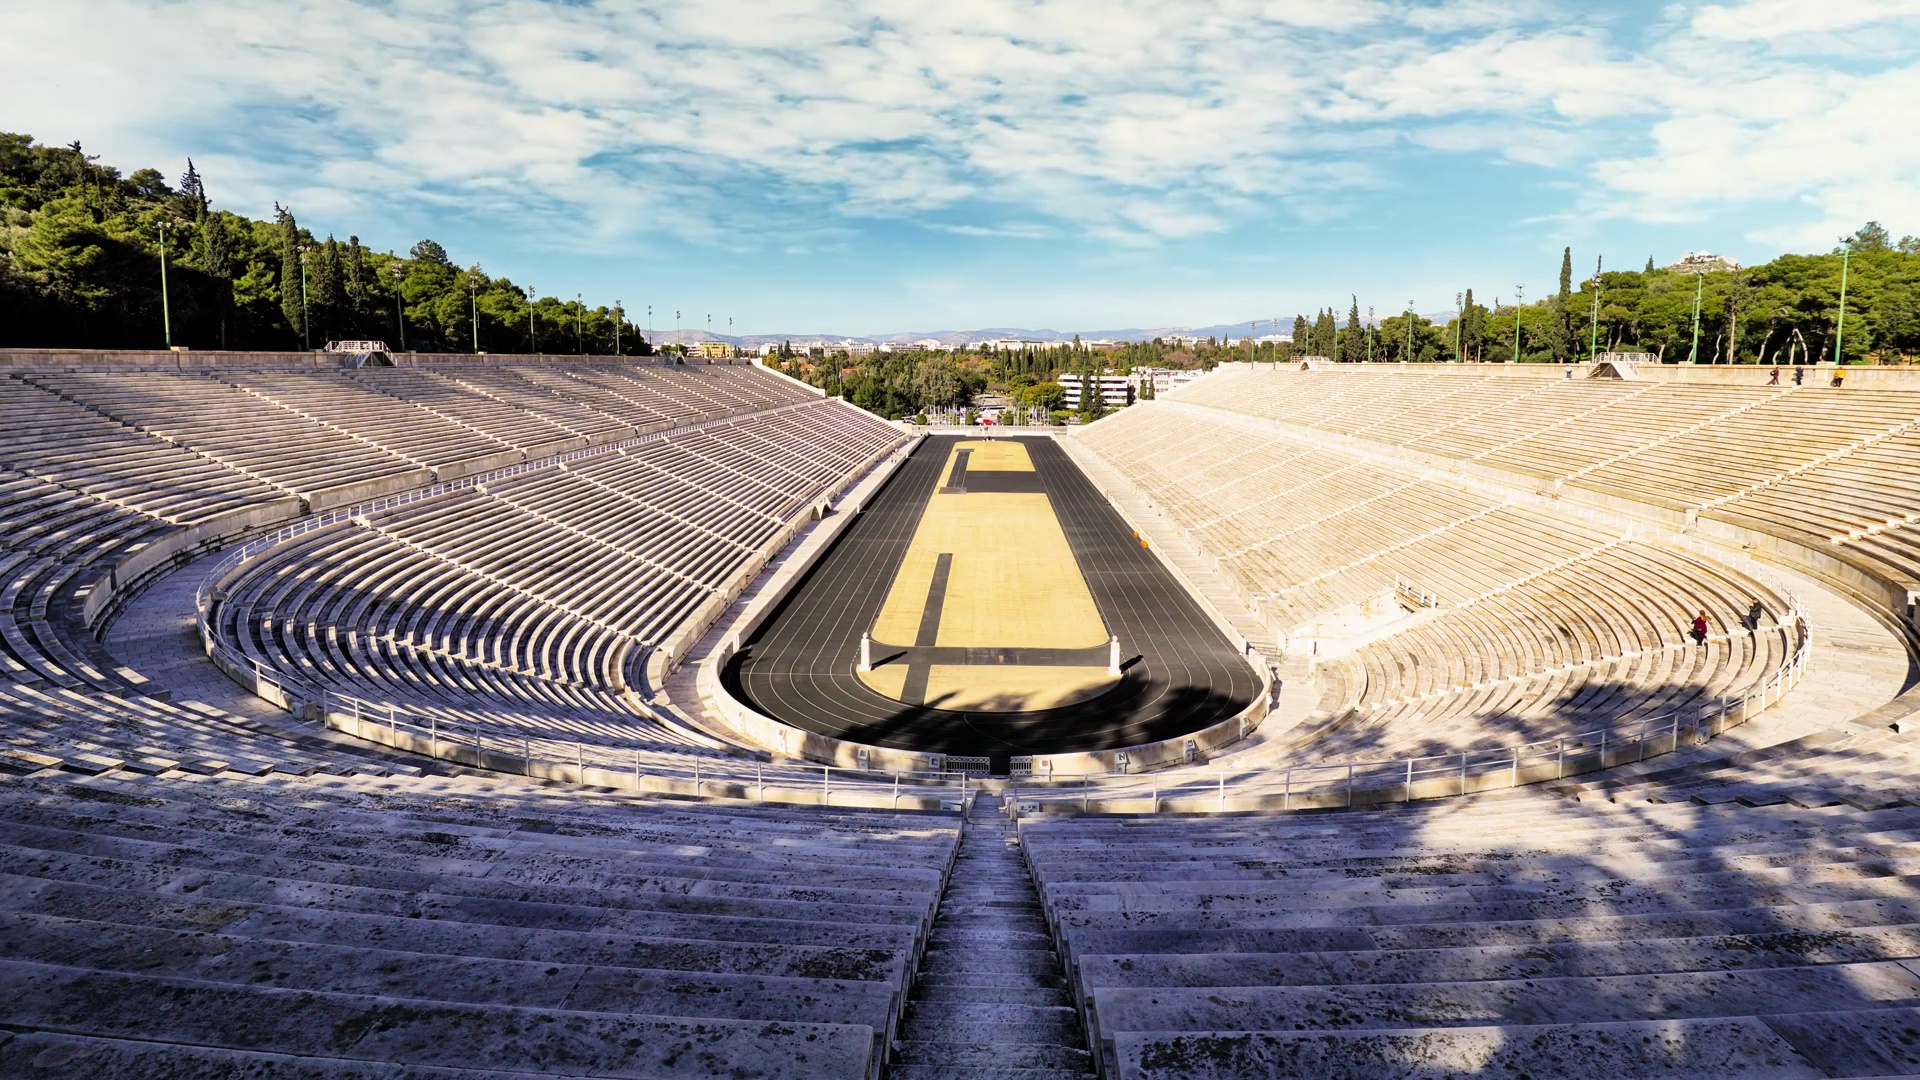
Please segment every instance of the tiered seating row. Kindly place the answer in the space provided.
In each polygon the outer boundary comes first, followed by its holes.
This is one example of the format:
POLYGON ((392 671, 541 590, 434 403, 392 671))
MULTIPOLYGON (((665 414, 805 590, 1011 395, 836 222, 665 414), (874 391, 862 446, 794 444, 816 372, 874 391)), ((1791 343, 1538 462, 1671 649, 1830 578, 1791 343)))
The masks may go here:
MULTIPOLYGON (((1920 588, 1920 486, 1908 481, 1920 462, 1920 392, 1764 385, 1757 370, 1751 386, 1540 378, 1391 369, 1307 372, 1223 371, 1170 395, 1171 400, 1392 444, 1551 480, 1677 512, 1687 511, 1793 540, 1905 588, 1920 588), (1488 407, 1463 418, 1456 411, 1482 402, 1488 407), (1437 429, 1432 420, 1453 417, 1437 429)), ((1161 497, 1182 479, 1135 467, 1141 484, 1161 497)), ((1170 433, 1154 452, 1175 445, 1194 462, 1207 455, 1170 433)), ((1121 442, 1118 428, 1088 441, 1105 452, 1121 442)), ((1193 522, 1170 510, 1169 514, 1191 529, 1193 522)))
POLYGON ((308 534, 247 565, 228 583, 214 619, 220 638, 265 668, 309 687, 326 687, 376 701, 394 701, 453 726, 611 745, 720 745, 708 736, 658 721, 626 704, 620 695, 639 656, 677 629, 822 490, 900 440, 897 430, 863 414, 827 403, 698 429, 638 446, 589 456, 308 534))
POLYGON ((201 454, 246 475, 308 498, 323 497, 331 491, 385 478, 402 487, 429 483, 432 475, 420 465, 366 440, 353 438, 226 383, 198 374, 148 373, 68 373, 29 376, 35 384, 201 454))
POLYGON ((920 815, 702 807, 447 778, 419 781, 283 777, 149 778, 43 775, 0 782, 0 968, 11 991, 1 1009, 0 1072, 22 1076, 55 1062, 83 1063, 91 1075, 288 1075, 295 1066, 342 1075, 396 1075, 438 1069, 571 1075, 878 1077, 957 844, 952 819, 920 815))
POLYGON ((1920 811, 1904 803, 1885 810, 1659 806, 1614 810, 1518 793, 1466 809, 1426 807, 1354 817, 1253 816, 1229 819, 1088 817, 1023 821, 1021 840, 1104 1075, 1123 1077, 1502 1075, 1882 1076, 1911 1074, 1920 949, 1920 811))
MULTIPOLYGON (((1316 619, 1408 590, 1439 602, 1438 616, 1363 648, 1358 655, 1352 710, 1334 731, 1295 755, 1296 761, 1450 753, 1495 742, 1563 737, 1682 711, 1690 725, 1699 710, 1750 694, 1794 654, 1798 631, 1784 624, 1790 603, 1758 583, 1690 556, 1630 543, 1598 526, 1449 480, 1427 478, 1410 466, 1244 427, 1229 419, 1212 427, 1193 410, 1147 407, 1100 422, 1080 437, 1143 487, 1193 541, 1239 579, 1264 620, 1285 641, 1326 637, 1316 619), (1681 634, 1701 611, 1709 618, 1707 641, 1691 644, 1681 634), (1755 601, 1768 613, 1753 633, 1740 623, 1755 601)), ((1428 394, 1481 385, 1477 380, 1407 375, 1397 383, 1364 373, 1361 380, 1406 407, 1408 386, 1428 394)), ((1538 380, 1509 380, 1492 399, 1520 388, 1530 402, 1562 387, 1538 380)), ((1604 460, 1626 442, 1602 439, 1567 451, 1585 461, 1604 460)), ((1743 407, 1744 397, 1707 394, 1694 403, 1703 412, 1743 407)), ((1256 402, 1263 379, 1243 380, 1256 402)))

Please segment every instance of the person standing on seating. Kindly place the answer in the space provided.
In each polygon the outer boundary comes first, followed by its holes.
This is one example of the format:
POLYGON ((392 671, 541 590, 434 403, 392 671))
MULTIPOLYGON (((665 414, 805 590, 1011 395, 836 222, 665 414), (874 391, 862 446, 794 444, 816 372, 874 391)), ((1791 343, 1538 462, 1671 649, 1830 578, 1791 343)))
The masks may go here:
POLYGON ((1796 366, 1794 373, 1794 385, 1799 386, 1804 383, 1805 373, 1802 367, 1796 366))
POLYGON ((1702 611, 1693 619, 1691 634, 1697 644, 1704 644, 1707 638, 1708 626, 1708 620, 1706 612, 1702 611))
POLYGON ((1757 630, 1765 613, 1764 607, 1760 601, 1755 598, 1745 616, 1744 623, 1751 634, 1757 630))
POLYGON ((1780 385, 1780 368, 1776 365, 1772 370, 1767 385, 1772 386, 1776 386, 1780 385))

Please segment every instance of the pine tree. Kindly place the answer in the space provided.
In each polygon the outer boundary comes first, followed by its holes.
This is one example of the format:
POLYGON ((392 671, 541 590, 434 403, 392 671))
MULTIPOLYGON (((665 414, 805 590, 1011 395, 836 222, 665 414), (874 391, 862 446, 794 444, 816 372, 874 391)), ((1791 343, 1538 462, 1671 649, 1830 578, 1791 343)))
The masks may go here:
POLYGON ((288 326, 297 339, 304 336, 305 320, 302 291, 300 235, 296 220, 292 212, 276 203, 275 208, 280 237, 280 263, 279 288, 281 309, 288 326))
POLYGON ((343 287, 347 312, 345 322, 349 335, 355 338, 363 337, 362 327, 368 324, 372 300, 369 274, 365 259, 365 253, 357 235, 350 235, 346 256, 343 287))

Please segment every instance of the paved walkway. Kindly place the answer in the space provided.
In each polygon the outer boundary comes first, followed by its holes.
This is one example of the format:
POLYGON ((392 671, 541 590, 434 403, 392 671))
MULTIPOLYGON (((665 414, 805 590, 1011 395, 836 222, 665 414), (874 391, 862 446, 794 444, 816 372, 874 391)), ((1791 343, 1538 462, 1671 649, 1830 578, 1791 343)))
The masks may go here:
POLYGON ((284 711, 240 688, 206 658, 195 623, 195 592, 203 576, 221 556, 216 554, 172 571, 134 599, 111 626, 104 643, 114 656, 169 690, 174 701, 195 700, 233 714, 258 719, 288 717, 284 711))
POLYGON ((195 592, 202 578, 220 557, 218 552, 170 572, 132 600, 110 627, 104 643, 111 654, 169 691, 173 702, 183 704, 196 702, 250 721, 266 731, 307 740, 328 742, 358 756, 394 756, 394 752, 316 724, 300 722, 286 712, 243 689, 206 658, 195 624, 195 592))

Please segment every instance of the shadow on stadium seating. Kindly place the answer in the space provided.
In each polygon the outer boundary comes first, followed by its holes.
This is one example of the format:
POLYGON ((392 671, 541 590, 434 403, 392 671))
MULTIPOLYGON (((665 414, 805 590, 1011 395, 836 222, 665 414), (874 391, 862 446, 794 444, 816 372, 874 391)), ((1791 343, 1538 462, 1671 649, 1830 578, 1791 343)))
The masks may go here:
POLYGON ((1914 761, 1886 735, 1857 744, 1785 748, 1765 762, 1700 764, 1614 790, 1539 790, 1302 814, 1050 818, 1030 823, 1022 838, 1061 941, 1102 1030, 1095 1037, 1142 1077, 1376 1075, 1383 1059, 1422 1075, 1748 1075, 1754 1061, 1792 1075, 1910 1076, 1920 1065, 1919 891, 1912 861, 1920 803, 1906 786, 1914 761))
MULTIPOLYGON (((1403 713, 1385 722, 1371 724, 1364 711, 1330 726, 1321 736, 1299 748, 1300 756, 1321 759, 1344 757, 1367 759, 1449 754, 1469 750, 1481 751, 1517 744, 1593 735, 1607 728, 1609 741, 1627 741, 1640 731, 1651 733, 1663 730, 1677 712, 1683 727, 1690 724, 1715 704, 1703 698, 1698 684, 1651 685, 1610 680, 1588 683, 1545 704, 1530 704, 1523 710, 1492 708, 1443 714, 1431 723, 1447 729, 1441 732, 1427 730, 1428 712, 1403 713)), ((1450 699, 1441 698, 1436 707, 1442 709, 1450 699)))

